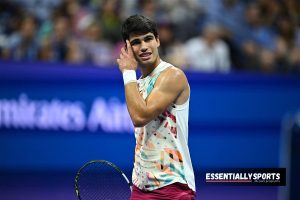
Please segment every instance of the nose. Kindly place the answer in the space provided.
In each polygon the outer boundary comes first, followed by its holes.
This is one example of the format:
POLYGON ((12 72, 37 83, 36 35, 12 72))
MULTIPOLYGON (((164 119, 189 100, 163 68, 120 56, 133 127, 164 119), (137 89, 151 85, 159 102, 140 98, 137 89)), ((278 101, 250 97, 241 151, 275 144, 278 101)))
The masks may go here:
POLYGON ((148 47, 147 46, 145 42, 143 40, 141 43, 141 50, 140 48, 141 52, 147 52, 148 47))

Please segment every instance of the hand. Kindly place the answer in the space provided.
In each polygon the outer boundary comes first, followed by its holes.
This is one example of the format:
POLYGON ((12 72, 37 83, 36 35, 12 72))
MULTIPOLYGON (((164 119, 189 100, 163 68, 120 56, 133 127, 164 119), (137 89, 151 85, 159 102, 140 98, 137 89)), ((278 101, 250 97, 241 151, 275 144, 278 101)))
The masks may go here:
POLYGON ((116 60, 119 66, 120 71, 123 72, 125 70, 136 70, 138 65, 138 64, 134 56, 134 54, 131 46, 128 40, 126 40, 126 45, 127 49, 124 47, 121 48, 120 58, 116 60))

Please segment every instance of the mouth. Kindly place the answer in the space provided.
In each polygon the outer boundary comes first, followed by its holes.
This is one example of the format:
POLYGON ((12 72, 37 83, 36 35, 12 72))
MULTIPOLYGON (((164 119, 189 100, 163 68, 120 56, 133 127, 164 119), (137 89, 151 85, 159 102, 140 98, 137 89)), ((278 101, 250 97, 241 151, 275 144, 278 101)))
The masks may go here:
POLYGON ((143 61, 148 60, 150 59, 152 54, 148 52, 144 52, 146 53, 143 53, 139 55, 140 57, 143 61))

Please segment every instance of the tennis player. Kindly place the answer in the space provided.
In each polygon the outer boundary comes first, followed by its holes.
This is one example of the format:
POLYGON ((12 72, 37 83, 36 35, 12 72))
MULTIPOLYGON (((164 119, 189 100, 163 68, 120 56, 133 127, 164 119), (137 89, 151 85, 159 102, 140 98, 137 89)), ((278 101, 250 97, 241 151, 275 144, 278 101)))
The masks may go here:
POLYGON ((135 127, 135 134, 136 142, 134 166, 132 177, 133 187, 131 196, 131 200, 191 200, 195 199, 195 183, 193 170, 188 147, 188 121, 190 89, 187 79, 183 71, 160 59, 158 49, 160 42, 157 29, 155 23, 151 20, 141 15, 133 15, 126 19, 122 26, 122 36, 126 44, 121 50, 120 57, 116 60, 122 73, 125 87, 125 93, 127 106, 130 116, 135 127), (142 75, 137 81, 136 74, 136 70, 139 65, 142 75))

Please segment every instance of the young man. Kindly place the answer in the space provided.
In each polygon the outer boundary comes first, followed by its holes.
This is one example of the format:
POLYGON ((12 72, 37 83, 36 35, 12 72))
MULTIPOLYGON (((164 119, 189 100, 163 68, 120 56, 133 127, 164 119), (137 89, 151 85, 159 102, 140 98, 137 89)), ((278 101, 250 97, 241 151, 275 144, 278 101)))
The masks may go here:
POLYGON ((126 44, 121 50, 120 57, 117 61, 124 80, 126 101, 129 113, 135 128, 136 144, 134 166, 132 177, 133 189, 131 196, 131 200, 145 200, 149 199, 166 200, 190 200, 195 199, 195 186, 194 175, 188 147, 188 116, 190 89, 186 76, 181 70, 161 60, 159 56, 158 49, 160 43, 155 23, 149 19, 141 15, 133 15, 124 22, 122 28, 122 36, 126 44), (136 77, 136 70, 139 65, 142 75, 137 81, 136 77))

